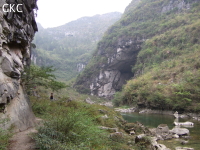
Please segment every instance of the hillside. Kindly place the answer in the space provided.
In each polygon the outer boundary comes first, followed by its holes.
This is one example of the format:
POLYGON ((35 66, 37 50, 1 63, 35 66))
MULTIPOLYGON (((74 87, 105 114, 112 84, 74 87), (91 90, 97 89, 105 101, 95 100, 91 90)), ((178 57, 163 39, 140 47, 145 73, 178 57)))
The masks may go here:
POLYGON ((81 71, 84 69, 86 64, 87 64, 92 53, 95 49, 98 42, 101 38, 106 30, 113 24, 121 18, 121 13, 117 12, 110 13, 101 15, 96 15, 92 17, 84 17, 61 26, 53 28, 49 28, 45 29, 39 24, 38 26, 39 30, 35 37, 34 43, 37 45, 37 49, 33 52, 32 59, 36 64, 41 65, 52 65, 57 69, 56 74, 57 77, 64 80, 68 80, 74 77, 81 71))
POLYGON ((134 0, 127 8, 121 19, 110 28, 107 31, 103 38, 98 44, 98 46, 92 58, 83 73, 77 79, 75 86, 80 92, 84 92, 110 99, 115 97, 114 101, 116 105, 136 105, 140 107, 159 109, 164 109, 190 111, 200 111, 200 105, 199 101, 200 95, 200 70, 199 54, 200 48, 199 41, 200 21, 199 17, 200 11, 200 2, 196 0, 134 0))

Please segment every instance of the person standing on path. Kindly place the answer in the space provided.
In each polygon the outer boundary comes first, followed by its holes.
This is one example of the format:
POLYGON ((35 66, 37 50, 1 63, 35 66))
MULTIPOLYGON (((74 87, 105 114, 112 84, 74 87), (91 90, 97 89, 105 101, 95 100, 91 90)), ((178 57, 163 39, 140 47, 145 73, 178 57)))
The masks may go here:
POLYGON ((51 93, 50 98, 51 101, 53 101, 54 97, 53 98, 53 93, 51 93))

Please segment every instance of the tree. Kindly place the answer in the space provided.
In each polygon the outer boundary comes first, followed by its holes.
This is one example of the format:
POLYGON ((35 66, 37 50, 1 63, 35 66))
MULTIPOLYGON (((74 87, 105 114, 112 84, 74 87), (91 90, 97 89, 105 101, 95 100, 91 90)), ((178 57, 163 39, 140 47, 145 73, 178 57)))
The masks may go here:
POLYGON ((67 87, 65 83, 56 81, 55 80, 51 80, 49 83, 49 88, 50 88, 54 91, 52 92, 56 91, 57 92, 61 89, 67 87))
POLYGON ((26 67, 22 76, 22 83, 26 90, 29 91, 37 86, 43 86, 47 88, 51 88, 53 91, 57 91, 61 89, 66 87, 65 83, 59 82, 55 80, 55 75, 53 75, 53 73, 55 70, 52 66, 44 67, 45 66, 41 67, 34 65, 29 66, 31 67, 26 67))

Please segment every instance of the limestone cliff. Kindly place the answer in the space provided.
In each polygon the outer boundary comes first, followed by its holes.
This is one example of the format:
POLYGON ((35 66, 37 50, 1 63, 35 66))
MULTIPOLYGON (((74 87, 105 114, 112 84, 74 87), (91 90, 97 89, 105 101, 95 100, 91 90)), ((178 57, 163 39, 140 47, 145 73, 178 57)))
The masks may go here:
POLYGON ((189 1, 187 0, 152 0, 148 1, 142 0, 133 0, 130 4, 126 9, 121 19, 116 23, 108 30, 103 38, 99 43, 96 51, 92 59, 89 64, 86 68, 84 72, 79 76, 74 86, 81 92, 86 92, 92 95, 97 95, 101 97, 109 98, 113 98, 114 93, 122 88, 126 81, 137 75, 142 73, 143 69, 137 69, 134 71, 132 71, 132 67, 134 67, 137 61, 138 55, 143 46, 143 43, 157 34, 161 34, 168 30, 167 28, 161 27, 162 19, 167 17, 170 14, 178 14, 182 12, 186 12, 193 6, 191 5, 198 1, 194 0, 189 1))
POLYGON ((35 33, 38 29, 35 20, 35 15, 34 11, 37 9, 36 0, 1 0, 0 3, 0 118, 7 118, 10 120, 9 123, 4 126, 5 128, 13 124, 14 124, 16 128, 20 130, 24 130, 34 125, 35 119, 34 115, 29 105, 29 101, 23 88, 21 82, 21 75, 24 69, 24 66, 30 64, 30 59, 31 49, 30 44, 33 38, 35 33), (11 10, 9 6, 14 6, 11 10))

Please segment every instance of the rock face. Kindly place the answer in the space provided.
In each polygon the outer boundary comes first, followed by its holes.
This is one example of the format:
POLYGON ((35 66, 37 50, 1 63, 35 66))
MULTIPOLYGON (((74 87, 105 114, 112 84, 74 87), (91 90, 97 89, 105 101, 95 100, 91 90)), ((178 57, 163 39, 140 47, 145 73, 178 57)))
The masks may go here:
POLYGON ((33 126, 35 118, 29 104, 29 101, 23 89, 21 81, 21 75, 24 69, 24 66, 30 64, 30 59, 31 49, 30 44, 33 38, 35 33, 38 29, 35 20, 35 15, 34 10, 37 9, 36 0, 20 0, 22 1, 16 0, 1 0, 0 5, 0 114, 1 118, 8 118, 10 119, 9 123, 5 127, 5 128, 12 124, 14 124, 16 128, 20 130, 24 130, 31 126, 33 126), (9 6, 14 5, 13 10, 7 9, 3 6, 9 6), (15 7, 18 5, 20 7, 15 7))
MULTIPOLYGON (((127 39, 118 39, 118 45, 115 49, 115 52, 111 54, 105 54, 106 62, 99 71, 99 73, 92 77, 84 83, 85 87, 89 87, 91 96, 92 95, 96 95, 110 99, 112 98, 116 91, 119 91, 126 82, 128 80, 132 77, 133 77, 133 73, 131 71, 131 65, 135 63, 138 51, 140 50, 140 45, 142 41, 140 40, 134 41, 129 38, 127 39)), ((104 49, 100 48, 98 52, 98 55, 104 55, 104 49)), ((78 82, 77 85, 79 84, 78 82)))
POLYGON ((77 71, 79 72, 83 71, 86 65, 82 63, 78 63, 77 66, 77 71))
MULTIPOLYGON (((100 71, 97 77, 91 80, 90 87, 91 95, 97 95, 101 97, 110 98, 114 95, 115 92, 121 89, 122 85, 124 85, 128 79, 129 80, 133 75, 131 71, 131 65, 135 63, 136 58, 137 54, 140 49, 140 47, 141 41, 134 41, 131 39, 124 39, 124 38, 118 40, 118 45, 115 49, 115 53, 111 54, 106 54, 107 63, 105 65, 100 71)), ((103 54, 104 49, 99 49, 98 53, 99 53, 100 56, 102 52, 103 54)))

